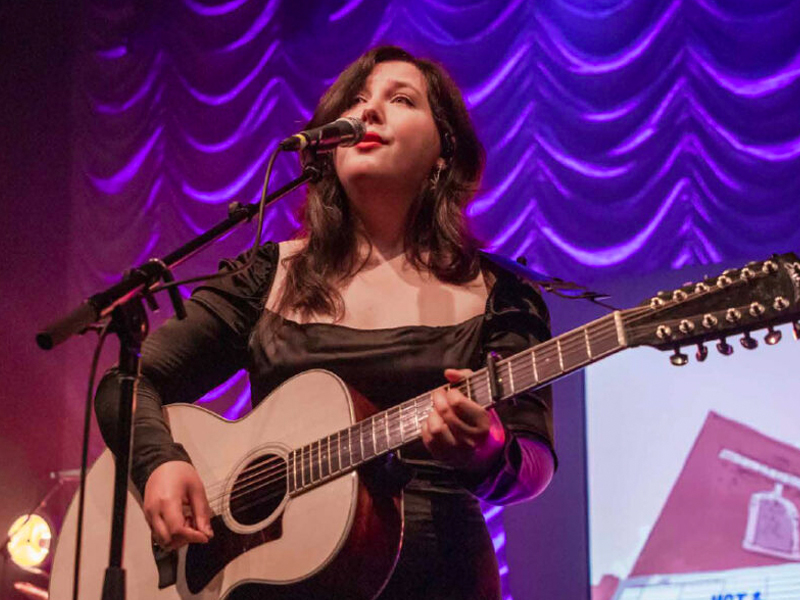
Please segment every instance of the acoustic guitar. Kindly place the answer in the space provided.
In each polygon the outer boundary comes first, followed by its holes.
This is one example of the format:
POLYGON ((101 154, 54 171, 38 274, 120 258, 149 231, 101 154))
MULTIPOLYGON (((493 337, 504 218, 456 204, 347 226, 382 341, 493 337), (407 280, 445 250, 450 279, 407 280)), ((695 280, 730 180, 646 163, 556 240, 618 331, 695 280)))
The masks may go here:
MULTIPOLYGON (((337 599, 370 600, 378 595, 391 574, 399 553, 403 535, 402 490, 376 482, 377 462, 420 437, 421 426, 432 409, 430 391, 380 413, 331 372, 315 370, 298 375, 284 383, 245 417, 232 422, 194 405, 171 405, 164 408, 174 439, 184 445, 205 486, 212 510, 214 537, 208 544, 193 544, 170 553, 154 547, 141 507, 142 501, 134 486, 129 486, 124 557, 128 600, 229 599, 337 599)), ((769 328, 768 344, 780 339, 774 326, 793 321, 796 337, 800 331, 800 262, 795 254, 785 254, 666 292, 662 292, 635 307, 613 313, 515 355, 494 361, 454 386, 484 408, 546 384, 626 348, 645 345, 674 352, 670 360, 677 366, 689 360, 680 348, 696 343, 698 361, 707 357, 706 341, 715 340, 722 354, 730 353, 726 337, 741 334, 744 347, 753 347, 752 329, 769 328)), ((114 463, 109 450, 104 452, 88 473, 80 598, 90 600, 100 599, 109 543, 114 463)), ((52 600, 71 599, 78 503, 74 499, 68 510, 54 558, 49 594, 52 600)))

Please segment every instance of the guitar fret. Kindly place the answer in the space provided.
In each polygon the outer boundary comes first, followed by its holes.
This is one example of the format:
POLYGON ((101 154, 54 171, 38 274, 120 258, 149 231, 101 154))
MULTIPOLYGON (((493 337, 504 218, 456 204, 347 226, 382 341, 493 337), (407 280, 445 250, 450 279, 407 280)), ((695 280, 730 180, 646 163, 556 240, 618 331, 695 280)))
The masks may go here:
POLYGON ((289 478, 290 482, 289 487, 290 493, 295 491, 297 489, 296 474, 296 460, 295 455, 296 451, 292 450, 289 455, 289 478))
POLYGON ((372 436, 373 446, 373 454, 377 454, 378 452, 377 434, 376 430, 377 418, 373 417, 374 418, 370 419, 371 423, 370 427, 372 436))
POLYGON ((620 347, 624 347, 627 345, 627 341, 621 314, 618 310, 612 313, 614 320, 615 324, 615 328, 617 335, 618 343, 620 347))
POLYGON ((571 350, 567 351, 565 358, 569 362, 565 366, 565 370, 572 370, 580 366, 587 364, 591 361, 591 356, 587 353, 587 349, 584 343, 582 343, 580 337, 584 335, 584 330, 582 329, 569 335, 565 341, 564 346, 571 346, 571 350))
POLYGON ((515 388, 513 372, 512 366, 512 362, 508 360, 507 367, 508 365, 508 370, 509 382, 511 390, 511 394, 513 395, 516 393, 515 388))
POLYGON ((406 413, 403 419, 404 426, 408 431, 408 436, 413 439, 417 432, 414 423, 415 419, 414 415, 415 411, 413 403, 405 403, 405 409, 406 413))
POLYGON ((321 478, 323 479, 327 478, 330 474, 329 451, 329 438, 324 438, 327 440, 327 444, 324 440, 320 440, 320 468, 321 478))
POLYGON ((400 439, 400 444, 405 443, 405 439, 404 416, 403 412, 405 403, 401 403, 399 406, 399 417, 400 439))
POLYGON ((333 473, 331 456, 331 437, 333 436, 328 436, 327 441, 328 466, 328 474, 332 474, 333 473))
POLYGON ((392 435, 390 418, 392 413, 396 407, 392 407, 384 413, 384 419, 383 423, 382 434, 385 440, 385 445, 384 450, 388 450, 392 445, 392 435))
MULTIPOLYGON (((555 378, 563 372, 560 366, 560 361, 556 362, 555 358, 552 351, 554 344, 551 342, 547 342, 537 347, 538 358, 543 360, 537 362, 538 378, 536 379, 540 382, 550 381, 555 378)), ((557 355, 561 353, 556 352, 557 355)))
POLYGON ((559 362, 560 370, 564 372, 564 363, 562 351, 561 347, 561 343, 560 339, 556 339, 556 346, 559 362))
POLYGON ((361 457, 361 461, 365 461, 374 455, 374 422, 372 418, 367 421, 362 421, 361 426, 361 442, 362 446, 361 457), (369 430, 365 429, 369 426, 369 430))
POLYGON ((592 354, 590 342, 589 338, 588 327, 584 327, 582 330, 584 334, 586 350, 587 351, 587 355, 590 359, 592 358, 592 354))
POLYGON ((346 430, 347 438, 347 464, 342 466, 349 468, 353 467, 355 462, 354 459, 353 443, 352 443, 354 431, 354 427, 351 427, 346 430))
POLYGON ((591 348, 591 356, 596 359, 612 352, 618 349, 618 343, 614 336, 610 335, 603 335, 603 332, 608 330, 611 321, 615 319, 614 315, 607 315, 607 316, 587 326, 588 334, 590 338, 591 348))
POLYGON ((533 349, 530 353, 531 356, 533 372, 534 376, 534 380, 538 383, 540 380, 538 375, 538 371, 536 361, 536 353, 533 349))
POLYGON ((337 441, 335 445, 337 451, 335 455, 331 454, 332 462, 331 472, 334 473, 338 472, 341 468, 341 430, 337 434, 337 441))
POLYGON ((308 459, 310 458, 310 450, 309 446, 303 446, 302 473, 302 477, 303 487, 311 483, 310 463, 308 459), (309 449, 307 454, 306 449, 309 449))
POLYGON ((365 458, 364 443, 363 427, 360 422, 358 425, 359 429, 359 435, 358 435, 360 451, 361 453, 359 459, 359 463, 365 458))
POLYGON ((472 399, 471 382, 472 376, 468 377, 467 377, 465 381, 466 381, 467 396, 471 401, 472 399))
POLYGON ((382 448, 382 436, 385 426, 381 426, 381 413, 374 416, 373 429, 373 433, 374 451, 375 455, 381 454, 382 448))
POLYGON ((342 434, 346 435, 347 446, 347 450, 344 456, 340 457, 340 468, 344 469, 350 466, 352 463, 350 447, 350 439, 349 430, 344 430, 346 431, 340 432, 340 439, 342 434))
POLYGON ((322 451, 322 440, 317 440, 317 460, 318 480, 322 479, 324 475, 322 471, 323 460, 322 451))
POLYGON ((319 441, 316 441, 311 444, 310 460, 311 458, 311 481, 312 483, 320 479, 320 473, 319 468, 320 464, 319 459, 319 441))
POLYGON ((299 455, 299 475, 300 475, 299 479, 301 489, 305 484, 303 466, 303 454, 304 446, 299 449, 300 454, 299 455))

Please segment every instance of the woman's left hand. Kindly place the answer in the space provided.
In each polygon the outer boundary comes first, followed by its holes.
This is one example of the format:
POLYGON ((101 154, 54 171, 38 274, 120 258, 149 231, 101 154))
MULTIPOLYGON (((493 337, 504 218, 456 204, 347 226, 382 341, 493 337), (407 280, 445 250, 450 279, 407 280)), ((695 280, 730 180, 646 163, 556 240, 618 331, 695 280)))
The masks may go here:
MULTIPOLYGON (((422 439, 425 446, 434 458, 461 469, 474 472, 487 471, 502 453, 505 441, 505 435, 503 427, 494 411, 486 410, 453 387, 448 390, 438 389, 432 395, 433 409, 422 426, 422 439)), ((445 376, 449 382, 455 383, 472 374, 470 369, 445 369, 445 376)))

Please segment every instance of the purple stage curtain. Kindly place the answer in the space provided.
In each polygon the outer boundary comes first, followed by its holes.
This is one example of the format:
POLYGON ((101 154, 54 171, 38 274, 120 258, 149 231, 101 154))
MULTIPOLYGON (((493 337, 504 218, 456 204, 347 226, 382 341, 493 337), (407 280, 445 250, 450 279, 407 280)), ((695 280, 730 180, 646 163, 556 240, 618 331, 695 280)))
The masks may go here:
MULTIPOLYGON (((391 42, 443 62, 461 86, 489 155, 482 191, 467 211, 476 231, 492 250, 512 256, 526 255, 532 267, 549 274, 584 281, 608 275, 641 273, 693 264, 754 258, 800 246, 800 0, 538 1, 378 0, 195 0, 107 2, 86 0, 74 92, 74 129, 70 272, 74 298, 83 297, 116 280, 123 268, 164 253, 225 217, 228 202, 257 200, 267 159, 278 140, 302 128, 320 95, 343 67, 372 45, 391 42)), ((253 228, 239 231, 177 273, 184 276, 213 270, 219 257, 235 255, 252 242, 253 228)), ((268 214, 265 238, 284 240, 297 228, 295 212, 302 195, 297 192, 268 214)), ((249 397, 241 376, 212 395, 229 398, 221 410, 232 417, 246 408, 249 397)), ((280 158, 272 181, 282 185, 299 171, 295 157, 280 158)), ((503 532, 494 531, 498 548, 503 532)))
MULTIPOLYGON (((445 63, 463 89, 488 152, 488 168, 481 193, 468 211, 476 230, 492 249, 514 256, 524 254, 538 270, 580 280, 590 273, 634 273, 764 254, 797 246, 800 239, 800 4, 797 0, 735 1, 504 2, 234 0, 216 3, 185 0, 173 2, 87 3, 77 82, 73 229, 81 241, 74 259, 90 270, 76 282, 82 292, 91 291, 131 263, 156 255, 224 217, 227 202, 257 199, 267 156, 278 140, 302 127, 323 90, 346 64, 375 43, 396 43, 445 63)), ((293 233, 299 193, 270 214, 266 236, 280 240, 293 233)), ((215 256, 235 253, 246 245, 249 234, 240 233, 214 251, 215 256)), ((274 183, 285 182, 298 170, 290 156, 279 161, 274 183)))

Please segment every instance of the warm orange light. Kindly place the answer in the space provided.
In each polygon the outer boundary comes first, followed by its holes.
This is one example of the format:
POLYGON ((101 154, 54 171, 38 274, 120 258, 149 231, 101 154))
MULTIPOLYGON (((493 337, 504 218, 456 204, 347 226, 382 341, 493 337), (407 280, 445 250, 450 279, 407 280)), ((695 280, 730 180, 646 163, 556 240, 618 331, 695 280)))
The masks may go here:
POLYGON ((50 527, 46 520, 38 514, 32 514, 29 519, 27 515, 20 516, 10 527, 8 533, 10 539, 7 545, 8 552, 14 563, 23 568, 37 567, 43 563, 49 553, 52 534, 50 527))

